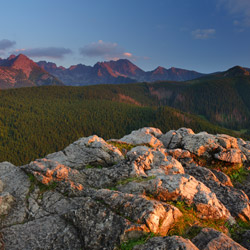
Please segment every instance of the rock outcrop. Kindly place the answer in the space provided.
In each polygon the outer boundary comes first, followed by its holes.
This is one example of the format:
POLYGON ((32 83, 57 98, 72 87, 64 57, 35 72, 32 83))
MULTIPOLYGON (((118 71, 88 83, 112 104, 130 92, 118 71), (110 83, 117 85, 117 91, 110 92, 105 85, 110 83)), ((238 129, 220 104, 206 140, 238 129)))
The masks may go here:
POLYGON ((249 181, 250 142, 224 135, 211 135, 204 132, 196 134, 190 129, 183 128, 163 134, 158 128, 142 128, 118 140, 105 141, 97 136, 82 138, 68 146, 64 150, 51 154, 20 167, 15 166, 7 162, 0 163, 0 249, 119 249, 121 245, 143 238, 145 243, 133 249, 241 249, 247 248, 250 225, 250 205, 248 195, 243 190, 248 191, 246 183, 237 183, 225 173, 237 173, 241 169, 249 181), (195 216, 195 222, 188 222, 186 227, 198 226, 200 230, 189 239, 172 233, 178 229, 178 222, 186 223, 190 210, 195 216), (223 221, 222 232, 207 227, 209 220, 213 226, 223 221), (238 244, 230 236, 230 228, 240 228, 237 233, 238 244), (133 146, 131 150, 123 149, 129 143, 133 146), (238 224, 239 220, 245 222, 244 227, 238 224), (120 145, 119 149, 113 145, 120 145))

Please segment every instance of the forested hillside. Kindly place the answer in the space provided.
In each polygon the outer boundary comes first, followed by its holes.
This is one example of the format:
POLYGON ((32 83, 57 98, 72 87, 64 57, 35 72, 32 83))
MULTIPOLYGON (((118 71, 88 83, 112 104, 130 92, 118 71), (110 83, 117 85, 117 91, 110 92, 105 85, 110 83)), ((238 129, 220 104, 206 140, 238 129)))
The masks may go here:
POLYGON ((238 76, 236 77, 218 77, 202 78, 184 83, 170 82, 163 82, 148 84, 149 92, 156 97, 161 105, 168 105, 179 109, 183 111, 203 116, 206 119, 215 124, 235 130, 248 129, 248 134, 250 131, 250 76, 238 76))
POLYGON ((151 96, 147 84, 135 84, 132 88, 127 85, 111 86, 105 85, 86 87, 75 87, 51 86, 31 88, 24 88, 9 90, 2 90, 0 93, 0 161, 9 161, 17 165, 21 165, 52 152, 59 150, 80 137, 96 134, 104 138, 119 138, 133 130, 146 126, 152 126, 160 128, 163 132, 185 126, 190 127, 196 132, 204 130, 213 133, 226 133, 238 136, 231 131, 215 126, 199 117, 181 112, 172 108, 166 107, 155 106, 157 99, 151 96))

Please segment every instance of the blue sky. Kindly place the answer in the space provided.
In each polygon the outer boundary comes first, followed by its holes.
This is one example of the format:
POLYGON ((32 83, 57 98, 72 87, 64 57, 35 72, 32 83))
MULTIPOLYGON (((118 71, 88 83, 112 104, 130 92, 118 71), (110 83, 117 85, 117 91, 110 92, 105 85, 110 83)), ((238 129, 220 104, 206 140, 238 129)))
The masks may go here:
POLYGON ((24 53, 36 61, 43 60, 56 62, 58 66, 68 66, 80 63, 93 66, 97 61, 102 61, 121 58, 126 58, 145 70, 152 70, 160 65, 167 68, 172 67, 191 69, 205 73, 224 70, 235 65, 250 67, 250 0, 118 0, 21 0, 14 0, 10 1, 0 0, 1 7, 0 24, 0 57, 5 58, 12 54, 24 53))

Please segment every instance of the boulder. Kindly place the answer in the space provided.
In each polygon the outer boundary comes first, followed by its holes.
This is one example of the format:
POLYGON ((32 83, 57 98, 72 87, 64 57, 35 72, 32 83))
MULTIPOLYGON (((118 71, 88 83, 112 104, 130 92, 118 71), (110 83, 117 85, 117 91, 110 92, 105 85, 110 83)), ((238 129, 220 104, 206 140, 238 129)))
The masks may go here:
MULTIPOLYGON (((213 169, 211 170, 214 175, 216 176, 220 183, 221 183, 226 186, 230 186, 233 187, 233 185, 229 176, 228 176, 224 173, 215 169, 213 169)), ((216 179, 215 181, 217 181, 216 179)))
POLYGON ((139 146, 134 148, 127 154, 127 158, 132 168, 132 172, 131 175, 142 176, 162 175, 182 173, 184 173, 184 170, 180 162, 175 159, 171 156, 169 156, 167 151, 164 149, 153 149, 143 146, 139 146))
POLYGON ((241 240, 240 244, 247 249, 250 250, 250 230, 248 230, 244 232, 242 236, 242 240, 241 240))
POLYGON ((237 139, 231 136, 224 134, 217 134, 216 137, 219 143, 222 147, 226 149, 233 148, 238 149, 238 143, 237 139))
POLYGON ((133 131, 132 132, 132 133, 121 138, 121 139, 118 140, 124 142, 131 144, 138 145, 142 145, 144 144, 149 145, 152 147, 159 147, 163 146, 162 142, 158 139, 162 134, 162 132, 158 129, 150 127, 146 127, 141 129, 133 131))
POLYGON ((148 200, 147 197, 138 195, 126 194, 120 192, 108 190, 104 189, 105 190, 98 190, 95 195, 94 199, 98 200, 109 207, 113 211, 118 211, 119 214, 125 218, 127 218, 131 221, 135 221, 136 223, 143 224, 152 232, 158 234, 166 235, 171 226, 175 223, 182 214, 178 209, 171 205, 163 203, 158 201, 152 200, 148 200))
POLYGON ((173 149, 181 147, 182 138, 185 136, 189 135, 193 135, 195 133, 190 129, 185 128, 181 128, 177 130, 178 131, 172 130, 168 131, 167 133, 163 135, 159 138, 162 142, 164 146, 165 147, 169 149, 173 149))
POLYGON ((227 150, 222 150, 218 153, 214 154, 214 158, 219 160, 222 161, 231 163, 236 164, 241 164, 242 162, 242 157, 245 157, 241 155, 243 154, 242 153, 240 149, 229 149, 227 150))
POLYGON ((133 250, 146 250, 144 249, 151 250, 195 250, 199 250, 190 240, 182 238, 183 237, 177 236, 172 236, 170 237, 154 237, 149 240, 144 244, 142 245, 138 245, 133 248, 133 250))
POLYGON ((72 169, 58 162, 44 158, 43 159, 37 160, 29 164, 22 167, 27 173, 31 173, 33 175, 37 178, 37 180, 46 185, 49 185, 53 183, 57 183, 62 187, 65 189, 71 189, 80 191, 83 190, 83 186, 78 182, 81 182, 81 175, 78 170, 74 169, 72 169))
POLYGON ((21 169, 8 162, 0 163, 0 176, 2 183, 3 192, 1 198, 4 203, 5 210, 5 214, 9 214, 1 219, 1 225, 6 227, 6 226, 19 223, 23 223, 26 219, 27 214, 26 207, 26 198, 29 192, 30 188, 30 182, 28 177, 21 169))
POLYGON ((229 237, 223 233, 220 232, 210 228, 204 228, 197 236, 192 239, 192 241, 197 248, 201 250, 229 250, 227 249, 234 250, 245 250, 247 249, 234 241, 229 237))
POLYGON ((14 202, 14 197, 8 193, 4 193, 6 192, 0 194, 0 215, 4 215, 3 216, 8 214, 14 202))
POLYGON ((10 249, 13 250, 28 249, 26 250, 37 249, 44 249, 48 250, 53 249, 73 249, 81 249, 82 247, 81 241, 78 237, 78 233, 74 227, 67 223, 57 215, 53 215, 51 216, 45 217, 22 224, 14 225, 7 228, 2 229, 1 231, 3 235, 3 240, 6 250, 10 249))
POLYGON ((71 144, 62 151, 47 155, 46 157, 48 160, 52 160, 58 162, 71 168, 79 170, 85 168, 86 165, 97 166, 111 166, 124 159, 122 153, 115 147, 107 143, 101 138, 95 135, 94 136, 86 137, 80 139, 71 144))
POLYGON ((230 212, 232 216, 241 218, 243 220, 250 220, 250 210, 249 199, 245 193, 241 190, 239 190, 231 186, 227 186, 222 184, 214 174, 208 168, 198 166, 194 164, 185 164, 184 166, 185 172, 191 175, 211 189, 211 191, 215 193, 217 197, 224 205, 230 212))
POLYGON ((206 219, 212 219, 229 218, 230 214, 224 205, 219 201, 214 193, 206 186, 201 182, 197 181, 194 177, 186 174, 176 174, 174 175, 160 176, 155 179, 148 181, 146 186, 144 183, 146 193, 153 195, 156 199, 164 201, 183 201, 190 205, 195 204, 199 217, 206 219))
POLYGON ((247 146, 248 144, 242 140, 223 134, 213 135, 209 134, 206 132, 202 132, 195 134, 192 130, 185 128, 181 128, 177 130, 172 130, 161 136, 160 139, 163 143, 166 148, 171 149, 179 149, 186 150, 195 155, 199 157, 204 157, 212 159, 214 158, 218 160, 227 162, 233 164, 239 164, 248 160, 250 160, 250 151, 248 152, 247 146))
MULTIPOLYGON (((133 238, 138 238, 142 236, 146 230, 147 233, 149 231, 145 226, 134 223, 126 219, 119 215, 119 212, 113 211, 107 206, 101 202, 95 201, 90 198, 86 198, 79 208, 69 212, 64 216, 66 220, 76 228, 81 239, 82 239, 82 249, 90 249, 96 250, 103 249, 113 249, 117 246, 124 240, 128 240, 132 237, 133 238)), ((73 248, 76 249, 81 249, 81 248, 73 248)))

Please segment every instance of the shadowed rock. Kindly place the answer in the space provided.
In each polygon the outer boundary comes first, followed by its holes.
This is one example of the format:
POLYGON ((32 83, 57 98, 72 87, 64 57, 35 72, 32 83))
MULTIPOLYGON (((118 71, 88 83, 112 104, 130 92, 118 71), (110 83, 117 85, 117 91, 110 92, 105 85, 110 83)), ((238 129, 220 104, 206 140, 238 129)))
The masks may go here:
POLYGON ((3 240, 5 245, 5 249, 17 250, 24 249, 30 250, 33 249, 44 249, 48 250, 53 249, 73 249, 81 249, 81 243, 77 232, 75 228, 69 224, 65 223, 66 222, 57 215, 53 215, 19 225, 14 225, 10 227, 2 229, 3 236, 3 240))
POLYGON ((247 249, 234 241, 223 233, 220 232, 210 228, 205 228, 191 241, 201 250, 229 250, 227 249, 234 250, 245 250, 247 249))
MULTIPOLYGON (((123 137, 124 141, 138 145, 128 152, 124 150, 124 157, 118 149, 96 136, 82 138, 60 151, 21 167, 17 167, 7 162, 0 163, 0 217, 0 248, 9 249, 117 249, 123 241, 136 240, 148 233, 153 233, 165 236, 183 214, 169 201, 182 201, 193 207, 198 217, 197 223, 202 223, 202 219, 226 219, 232 224, 237 222, 230 215, 246 221, 250 220, 250 207, 247 195, 235 187, 241 187, 248 191, 247 183, 237 184, 234 188, 229 176, 217 170, 211 170, 203 166, 217 162, 214 158, 220 158, 219 164, 227 163, 224 166, 233 166, 236 162, 246 164, 249 158, 250 143, 225 135, 211 135, 204 132, 196 134, 190 129, 182 128, 176 131, 172 130, 163 135, 160 130, 153 128, 143 128, 123 137)), ((223 234, 211 229, 203 229, 201 233, 194 238, 193 243, 188 240, 178 236, 166 237, 157 237, 133 249, 245 249, 223 234)), ((247 247, 249 232, 244 230, 239 233, 243 245, 247 247)))
POLYGON ((250 220, 250 210, 249 199, 245 193, 241 190, 239 190, 231 186, 227 186, 222 184, 212 172, 208 168, 198 166, 194 164, 184 164, 185 172, 193 176, 198 180, 202 182, 214 192, 218 198, 230 212, 233 216, 241 218, 243 220, 250 220))
POLYGON ((134 250, 146 250, 144 249, 151 250, 195 250, 199 250, 190 240, 182 238, 183 237, 177 236, 173 236, 171 237, 155 237, 151 239, 146 243, 142 245, 135 246, 133 249, 134 250))
POLYGON ((26 217, 25 200, 28 193, 29 192, 30 182, 27 176, 20 168, 15 166, 8 162, 0 163, 0 177, 3 184, 3 188, 5 193, 2 198, 6 201, 5 214, 9 213, 8 216, 1 219, 0 217, 0 222, 1 226, 6 226, 18 223, 21 223, 25 221, 26 217))

